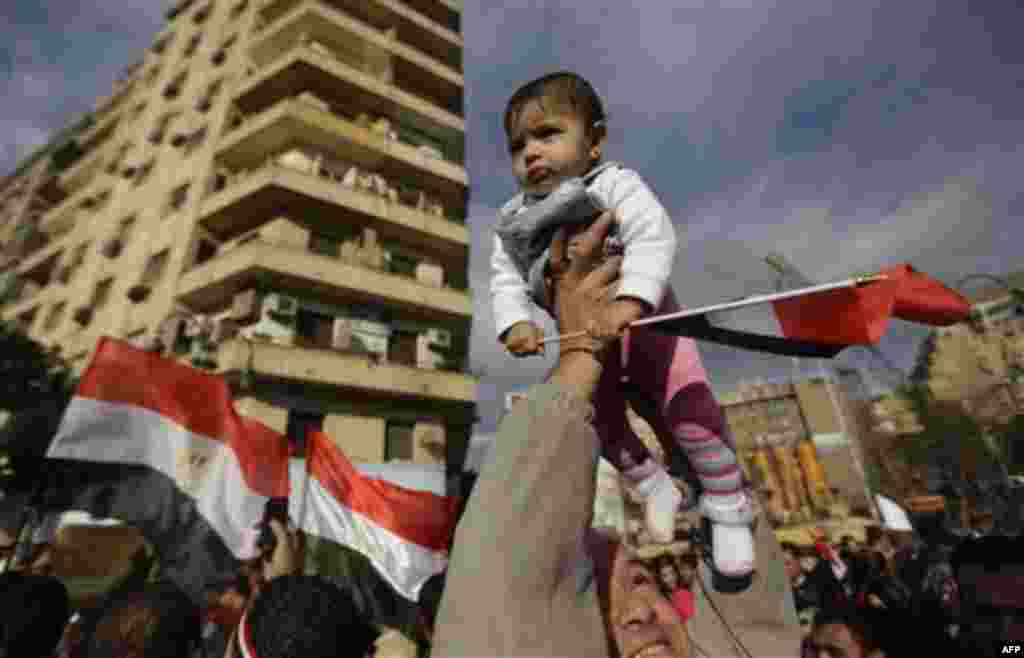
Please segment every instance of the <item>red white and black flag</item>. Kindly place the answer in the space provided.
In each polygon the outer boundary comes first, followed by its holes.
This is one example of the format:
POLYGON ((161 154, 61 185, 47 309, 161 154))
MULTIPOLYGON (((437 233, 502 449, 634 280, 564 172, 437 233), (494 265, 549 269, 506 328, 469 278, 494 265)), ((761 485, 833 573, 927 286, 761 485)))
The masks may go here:
POLYGON ((163 574, 201 602, 206 591, 217 587, 237 575, 238 559, 251 558, 253 528, 262 520, 267 499, 288 496, 288 446, 282 435, 235 412, 229 388, 223 379, 136 348, 122 341, 103 337, 62 420, 47 456, 48 495, 46 505, 52 510, 80 510, 100 518, 116 518, 137 526, 158 553, 163 574))
POLYGON ((968 319, 971 304, 961 295, 935 279, 907 265, 898 265, 871 276, 808 287, 690 310, 645 318, 633 323, 631 327, 648 326, 652 329, 749 350, 787 356, 832 358, 848 347, 874 345, 884 335, 892 318, 936 326, 947 326, 968 319), (765 314, 756 311, 771 308, 769 326, 765 326, 765 314))

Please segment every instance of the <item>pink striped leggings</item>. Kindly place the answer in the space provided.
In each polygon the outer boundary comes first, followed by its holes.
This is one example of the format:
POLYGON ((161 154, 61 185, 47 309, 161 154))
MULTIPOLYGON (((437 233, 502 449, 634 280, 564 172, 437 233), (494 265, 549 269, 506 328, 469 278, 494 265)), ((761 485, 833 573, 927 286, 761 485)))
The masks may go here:
MULTIPOLYGON (((743 488, 742 475, 722 410, 713 395, 695 341, 686 337, 674 336, 646 327, 630 329, 623 341, 621 359, 611 358, 607 364, 594 399, 596 430, 601 440, 603 456, 623 473, 651 457, 650 452, 628 424, 626 413, 626 398, 620 382, 628 378, 628 385, 640 394, 646 403, 635 408, 651 425, 668 455, 674 446, 664 444, 671 437, 687 458, 707 495, 724 495, 739 492, 743 488)), ((657 313, 662 314, 680 310, 670 289, 657 313)))

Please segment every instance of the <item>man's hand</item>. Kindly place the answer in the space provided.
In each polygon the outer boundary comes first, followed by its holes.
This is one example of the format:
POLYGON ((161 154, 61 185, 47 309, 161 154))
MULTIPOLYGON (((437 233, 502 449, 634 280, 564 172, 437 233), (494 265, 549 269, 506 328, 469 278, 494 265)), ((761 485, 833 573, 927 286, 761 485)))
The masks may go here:
POLYGON ((648 307, 646 303, 638 299, 630 298, 621 298, 614 301, 603 316, 595 319, 589 330, 591 335, 600 340, 611 340, 621 337, 631 323, 643 317, 647 312, 648 307))
POLYGON ((544 355, 544 345, 540 341, 545 337, 542 329, 532 322, 522 321, 514 325, 504 333, 503 342, 507 350, 516 357, 521 357, 536 354, 544 355))
MULTIPOLYGON (((602 244, 614 220, 613 211, 607 211, 600 216, 586 231, 573 237, 577 247, 571 261, 567 254, 567 233, 565 229, 560 229, 551 245, 549 262, 550 266, 556 319, 560 333, 564 334, 590 330, 593 325, 608 323, 607 315, 611 307, 611 291, 618 277, 618 272, 622 259, 619 255, 604 260, 602 244)), ((604 346, 611 340, 597 341, 604 346)))
POLYGON ((276 539, 275 547, 264 565, 264 578, 266 582, 283 575, 301 573, 303 554, 301 548, 301 541, 296 531, 287 528, 277 519, 271 518, 268 523, 276 539))

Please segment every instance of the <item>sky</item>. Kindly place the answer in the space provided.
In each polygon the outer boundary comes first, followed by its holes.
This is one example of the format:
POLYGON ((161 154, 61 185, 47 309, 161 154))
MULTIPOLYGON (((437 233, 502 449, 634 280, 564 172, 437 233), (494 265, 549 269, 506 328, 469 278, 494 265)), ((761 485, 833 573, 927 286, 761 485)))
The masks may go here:
MULTIPOLYGON (((493 433, 507 392, 538 383, 553 366, 553 358, 512 359, 496 343, 488 293, 490 245, 497 208, 516 192, 501 125, 506 99, 523 83, 555 70, 572 70, 592 81, 609 113, 607 157, 640 172, 673 218, 680 241, 672 284, 681 303, 691 307, 773 290, 775 277, 763 260, 771 251, 785 255, 811 278, 823 281, 906 261, 952 285, 969 273, 999 274, 1022 269, 1024 199, 1016 179, 1024 168, 1024 52, 1016 33, 1024 15, 1011 1, 740 0, 625 3, 606 0, 508 0, 498 3, 467 0, 463 20, 471 234, 471 286, 475 301, 471 364, 480 377, 478 433, 493 433)), ((0 10, 0 175, 107 92, 118 73, 147 47, 163 24, 163 2, 139 0, 42 0, 0 10)), ((704 344, 700 349, 717 392, 729 391, 742 379, 786 377, 794 368, 790 360, 704 344)), ((910 368, 925 329, 896 321, 879 347, 900 368, 910 368)), ((840 364, 879 366, 861 350, 850 350, 836 359, 840 364)), ((804 373, 818 372, 818 362, 799 364, 804 373)))

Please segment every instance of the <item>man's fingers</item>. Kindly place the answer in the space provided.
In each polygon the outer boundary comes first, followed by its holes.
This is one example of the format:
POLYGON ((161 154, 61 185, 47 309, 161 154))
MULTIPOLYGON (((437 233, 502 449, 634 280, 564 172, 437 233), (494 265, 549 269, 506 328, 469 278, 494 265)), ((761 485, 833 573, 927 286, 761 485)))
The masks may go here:
POLYGON ((555 272, 561 271, 559 268, 564 268, 566 256, 567 232, 565 227, 560 227, 557 231, 550 245, 549 259, 549 263, 555 272))
POLYGON ((584 280, 583 285, 591 289, 596 290, 606 288, 619 278, 621 265, 623 260, 623 256, 614 256, 609 258, 598 267, 588 274, 584 280))
POLYGON ((593 254, 595 250, 599 250, 603 244, 615 219, 614 211, 608 210, 601 214, 598 218, 580 237, 579 248, 582 254, 587 255, 593 254))

